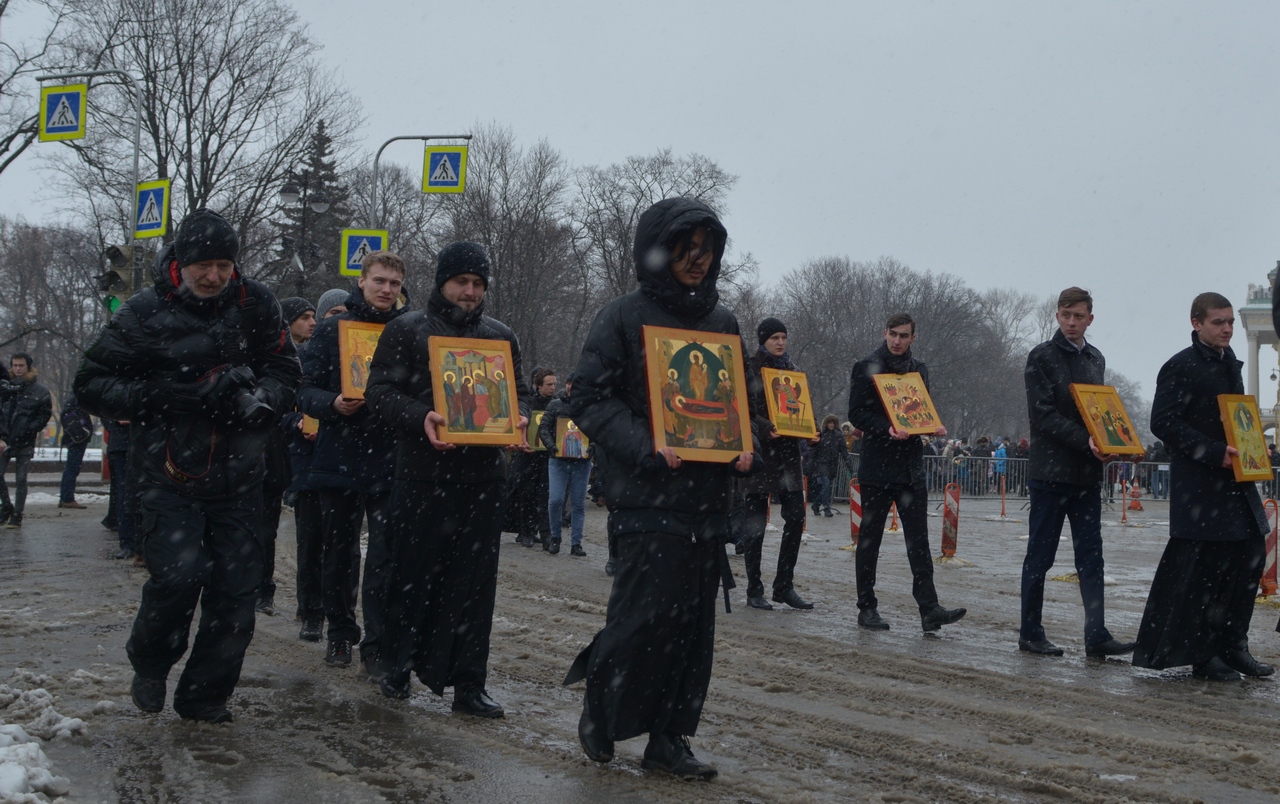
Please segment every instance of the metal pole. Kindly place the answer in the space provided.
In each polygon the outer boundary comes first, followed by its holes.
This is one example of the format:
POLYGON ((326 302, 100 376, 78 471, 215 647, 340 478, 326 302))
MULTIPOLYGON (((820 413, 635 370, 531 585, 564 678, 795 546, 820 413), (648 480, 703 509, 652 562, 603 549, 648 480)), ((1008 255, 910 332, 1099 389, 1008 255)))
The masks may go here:
POLYGON ((297 296, 304 297, 305 273, 306 268, 303 258, 305 251, 306 217, 307 211, 309 180, 309 174, 303 176, 300 200, 302 205, 301 214, 299 238, 295 248, 295 253, 298 257, 299 272, 296 284, 297 296))
MULTIPOLYGON (((136 212, 133 208, 136 196, 139 175, 142 90, 133 76, 128 71, 108 69, 104 70, 41 75, 36 77, 37 82, 75 78, 89 78, 106 75, 115 75, 124 78, 133 89, 135 98, 135 129, 132 176, 132 183, 128 191, 126 207, 131 221, 128 229, 130 244, 136 239, 136 212)), ((133 273, 133 286, 135 291, 141 289, 141 278, 142 268, 135 262, 133 273)))
POLYGON ((377 202, 380 157, 384 149, 393 142, 401 140, 417 140, 426 141, 440 139, 463 139, 468 140, 472 139, 472 134, 462 135, 406 135, 393 137, 384 142, 376 153, 373 168, 373 185, 371 193, 371 204, 370 217, 375 228, 380 227, 379 212, 377 202))

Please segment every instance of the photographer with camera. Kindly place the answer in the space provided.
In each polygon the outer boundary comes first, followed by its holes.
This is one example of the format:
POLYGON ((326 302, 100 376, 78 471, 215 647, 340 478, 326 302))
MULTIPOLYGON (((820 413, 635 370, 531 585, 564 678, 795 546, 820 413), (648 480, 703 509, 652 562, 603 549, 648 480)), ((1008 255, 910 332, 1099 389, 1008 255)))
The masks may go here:
POLYGON ((9 528, 21 528, 28 487, 27 482, 29 468, 33 458, 37 438, 52 416, 52 405, 50 392, 38 382, 33 359, 27 353, 15 353, 10 360, 11 380, 0 380, 0 475, 0 523, 6 523, 9 528), (11 457, 15 462, 15 492, 12 504, 4 479, 11 457))
POLYGON ((292 402, 302 373, 278 303, 265 285, 242 275, 236 263, 240 244, 233 227, 219 215, 202 208, 188 215, 177 227, 175 241, 162 251, 152 267, 154 285, 135 294, 117 311, 86 354, 73 386, 77 398, 89 413, 131 422, 129 468, 137 504, 137 548, 150 573, 126 649, 134 669, 131 698, 142 712, 159 712, 164 708, 169 670, 184 655, 197 600, 202 610, 191 654, 174 693, 173 708, 182 718, 221 724, 232 719, 226 704, 235 687, 254 628, 254 608, 265 561, 260 535, 265 452, 271 427, 292 402))

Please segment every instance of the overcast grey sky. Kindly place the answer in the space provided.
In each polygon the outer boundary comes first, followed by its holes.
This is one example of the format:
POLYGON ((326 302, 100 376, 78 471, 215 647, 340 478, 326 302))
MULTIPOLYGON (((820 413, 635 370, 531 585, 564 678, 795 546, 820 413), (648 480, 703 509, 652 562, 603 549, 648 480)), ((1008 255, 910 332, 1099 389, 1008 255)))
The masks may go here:
MULTIPOLYGON (((1094 291, 1097 320, 1089 334, 1113 368, 1140 382, 1149 398, 1160 363, 1188 342, 1188 303, 1197 292, 1214 289, 1243 306, 1248 283, 1261 283, 1280 255, 1277 220, 1280 209, 1280 3, 1080 2, 651 2, 619 4, 581 1, 435 3, 416 0, 296 0, 323 50, 321 56, 362 99, 368 122, 361 133, 370 152, 391 135, 464 131, 480 120, 508 124, 525 144, 544 137, 574 164, 605 164, 665 147, 704 154, 741 179, 729 198, 726 222, 738 250, 754 252, 770 282, 811 258, 839 254, 862 260, 889 254, 917 269, 957 274, 973 287, 1009 286, 1043 296, 1075 283, 1094 291)), ((12 170, 1 177, 0 212, 31 217, 31 170, 12 170)), ((391 145, 383 159, 419 167, 420 145, 391 145)), ((1277 354, 1264 348, 1262 407, 1274 405, 1276 387, 1265 379, 1277 354)), ((928 332, 922 332, 917 351, 928 359, 928 332)), ((1234 348, 1245 358, 1245 336, 1238 330, 1234 348)))

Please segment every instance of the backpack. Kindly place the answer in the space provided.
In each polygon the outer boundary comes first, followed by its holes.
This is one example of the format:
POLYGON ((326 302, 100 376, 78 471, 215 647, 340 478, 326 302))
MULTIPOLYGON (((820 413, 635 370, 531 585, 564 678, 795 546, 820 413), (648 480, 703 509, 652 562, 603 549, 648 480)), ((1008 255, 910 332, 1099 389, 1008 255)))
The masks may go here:
POLYGON ((88 442, 93 434, 93 426, 91 417, 82 409, 77 406, 68 406, 62 413, 60 419, 64 436, 70 443, 79 444, 88 442))

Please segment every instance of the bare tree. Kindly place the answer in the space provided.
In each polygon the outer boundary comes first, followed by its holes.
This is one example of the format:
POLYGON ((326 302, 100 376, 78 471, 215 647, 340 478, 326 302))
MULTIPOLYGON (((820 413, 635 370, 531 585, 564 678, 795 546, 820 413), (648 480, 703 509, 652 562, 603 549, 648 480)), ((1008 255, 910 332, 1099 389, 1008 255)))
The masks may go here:
MULTIPOLYGON (((36 73, 59 70, 65 64, 59 44, 68 10, 56 0, 32 0, 32 4, 47 12, 41 35, 29 41, 15 42, 8 37, 0 41, 0 173, 4 172, 36 139, 38 132, 38 88, 32 78, 36 73)), ((2 26, 13 5, 10 0, 0 0, 0 26, 2 26)))
MULTIPOLYGON (((260 223, 278 210, 278 192, 290 170, 304 161, 317 121, 326 120, 329 135, 342 146, 356 124, 356 103, 332 73, 322 70, 316 57, 319 47, 291 7, 275 0, 69 0, 68 45, 82 69, 121 69, 140 77, 143 93, 142 178, 171 178, 174 183, 171 201, 174 219, 201 206, 219 210, 241 229, 242 261, 251 265, 265 258, 274 238, 263 240, 260 223)), ((133 96, 128 89, 108 79, 113 88, 93 91, 93 128, 87 139, 68 143, 72 157, 58 163, 66 184, 82 196, 85 210, 101 227, 113 224, 125 232, 131 231, 132 195, 128 190, 133 132, 133 96)))

